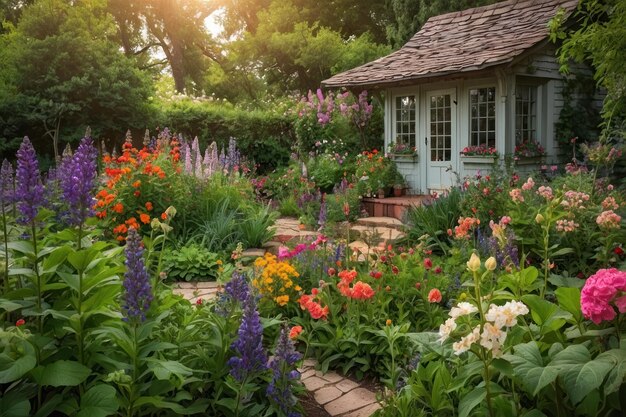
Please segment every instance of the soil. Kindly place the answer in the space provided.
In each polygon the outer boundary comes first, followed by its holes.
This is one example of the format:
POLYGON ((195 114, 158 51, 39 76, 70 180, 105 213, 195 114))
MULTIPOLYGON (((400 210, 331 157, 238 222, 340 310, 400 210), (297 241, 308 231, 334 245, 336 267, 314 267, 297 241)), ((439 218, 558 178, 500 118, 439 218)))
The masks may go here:
POLYGON ((299 399, 304 411, 303 413, 305 417, 332 417, 323 407, 323 406, 317 403, 314 398, 313 393, 307 391, 299 399))

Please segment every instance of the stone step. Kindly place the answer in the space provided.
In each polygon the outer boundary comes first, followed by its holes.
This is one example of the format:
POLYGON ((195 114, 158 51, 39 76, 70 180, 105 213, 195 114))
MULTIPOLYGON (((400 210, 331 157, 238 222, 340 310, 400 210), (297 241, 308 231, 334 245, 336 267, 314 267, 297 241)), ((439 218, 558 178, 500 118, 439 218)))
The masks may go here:
POLYGON ((365 218, 360 218, 356 221, 356 225, 364 226, 377 227, 383 227, 395 229, 399 231, 403 229, 404 225, 401 221, 395 218, 389 217, 363 217, 365 218))
POLYGON ((373 240, 375 244, 384 243, 392 243, 398 239, 403 237, 406 235, 395 228, 376 226, 363 225, 358 223, 350 228, 351 239, 373 240))

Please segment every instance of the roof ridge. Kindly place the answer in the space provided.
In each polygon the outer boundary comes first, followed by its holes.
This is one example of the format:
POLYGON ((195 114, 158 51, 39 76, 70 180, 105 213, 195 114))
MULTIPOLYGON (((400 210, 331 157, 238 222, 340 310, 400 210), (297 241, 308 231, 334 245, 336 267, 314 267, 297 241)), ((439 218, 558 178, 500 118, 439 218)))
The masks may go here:
POLYGON ((495 9, 510 5, 516 5, 519 3, 532 3, 528 6, 539 5, 546 6, 551 5, 555 6, 569 2, 571 0, 509 0, 505 1, 500 1, 487 5, 470 8, 464 10, 451 12, 429 17, 423 26, 430 22, 435 22, 439 20, 469 15, 487 11, 491 9, 495 9))

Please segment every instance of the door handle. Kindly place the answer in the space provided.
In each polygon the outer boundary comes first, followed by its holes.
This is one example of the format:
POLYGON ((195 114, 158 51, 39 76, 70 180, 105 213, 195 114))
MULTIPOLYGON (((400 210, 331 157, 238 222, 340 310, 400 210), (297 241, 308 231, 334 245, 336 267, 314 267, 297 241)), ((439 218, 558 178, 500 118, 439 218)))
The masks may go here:
POLYGON ((429 138, 425 137, 425 144, 427 147, 428 143, 428 139, 429 138))

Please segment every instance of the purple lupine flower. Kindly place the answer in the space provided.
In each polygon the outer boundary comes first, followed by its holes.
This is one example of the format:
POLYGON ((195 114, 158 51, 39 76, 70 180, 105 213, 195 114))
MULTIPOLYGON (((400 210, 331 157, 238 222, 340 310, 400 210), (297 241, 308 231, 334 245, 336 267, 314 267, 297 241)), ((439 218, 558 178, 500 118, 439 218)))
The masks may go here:
POLYGON ((188 143, 185 143, 182 147, 182 151, 184 154, 185 169, 185 173, 189 174, 193 174, 192 155, 192 153, 188 143))
POLYGON ((250 291, 249 285, 245 273, 237 271, 232 272, 232 277, 229 282, 225 284, 225 293, 233 300, 239 301, 240 303, 244 303, 246 300, 250 291))
POLYGON ((198 151, 197 153, 196 151, 196 156, 194 168, 194 174, 196 178, 200 179, 204 178, 203 172, 202 155, 200 151, 198 151))
POLYGON ((123 285, 125 289, 123 311, 125 316, 125 320, 133 322, 142 321, 146 320, 146 315, 153 297, 148 273, 146 269, 143 257, 144 250, 140 236, 134 228, 130 228, 128 232, 125 250, 126 258, 125 264, 127 269, 125 273, 123 285))
POLYGON ((17 153, 16 189, 15 196, 21 216, 18 220, 21 224, 31 224, 37 215, 44 201, 44 189, 42 184, 39 170, 39 166, 35 151, 28 137, 25 137, 17 153))
POLYGON ((267 388, 266 392, 268 396, 286 416, 294 417, 302 415, 296 411, 297 400, 292 391, 292 385, 293 381, 299 379, 300 375, 295 368, 296 363, 301 359, 301 354, 296 351, 293 343, 289 336, 289 329, 283 324, 279 337, 274 356, 269 363, 269 367, 272 371, 272 378, 267 388))
POLYGON ((247 378, 265 370, 267 366, 267 357, 262 345, 263 331, 256 306, 255 295, 250 291, 245 302, 244 311, 238 333, 238 338, 230 347, 235 351, 235 355, 229 359, 228 364, 231 369, 230 373, 239 383, 244 382, 247 378))
POLYGON ((0 171, 0 204, 5 205, 12 204, 14 199, 14 194, 15 188, 13 167, 11 163, 6 159, 4 159, 0 171))
POLYGON ((207 178, 213 175, 218 170, 219 164, 219 159, 216 142, 213 141, 207 149, 208 154, 208 158, 205 164, 205 174, 207 178))
POLYGON ((229 140, 228 153, 228 167, 229 171, 237 171, 240 164, 241 156, 239 151, 237 147, 236 139, 231 136, 229 140))
POLYGON ((65 217, 67 224, 74 226, 83 224, 85 220, 93 214, 93 205, 94 199, 93 192, 97 175, 97 161, 98 152, 94 145, 91 137, 86 136, 81 141, 77 150, 68 162, 61 164, 62 168, 59 171, 59 179, 64 201, 68 207, 68 211, 65 217))
POLYGON ((222 146, 219 156, 219 163, 221 168, 223 169, 227 169, 228 167, 228 160, 224 150, 224 147, 222 146))

